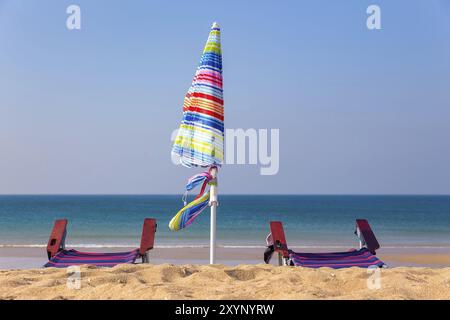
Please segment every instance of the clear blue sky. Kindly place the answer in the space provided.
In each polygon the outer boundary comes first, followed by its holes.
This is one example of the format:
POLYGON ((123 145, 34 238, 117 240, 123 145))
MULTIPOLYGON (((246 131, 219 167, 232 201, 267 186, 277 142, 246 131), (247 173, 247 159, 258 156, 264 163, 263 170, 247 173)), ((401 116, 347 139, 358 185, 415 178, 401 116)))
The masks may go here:
POLYGON ((258 166, 225 166, 221 171, 221 193, 378 194, 450 194, 450 2, 445 0, 417 1, 193 1, 38 1, 0 0, 0 193, 181 193, 186 179, 196 171, 173 165, 170 159, 170 133, 179 125, 183 96, 189 86, 212 22, 216 20, 221 24, 224 66, 225 122, 227 128, 280 128, 280 174, 260 177, 258 166), (66 27, 66 7, 77 3, 82 9, 82 30, 69 32, 66 27), (370 31, 366 28, 366 9, 369 4, 378 4, 382 11, 382 30, 370 31))

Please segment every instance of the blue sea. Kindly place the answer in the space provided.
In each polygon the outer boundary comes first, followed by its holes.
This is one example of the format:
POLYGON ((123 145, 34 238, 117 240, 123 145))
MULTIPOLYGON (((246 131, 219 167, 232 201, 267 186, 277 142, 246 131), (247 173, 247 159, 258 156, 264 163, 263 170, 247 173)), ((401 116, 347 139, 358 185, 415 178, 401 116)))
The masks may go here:
MULTIPOLYGON (((219 205, 217 219, 218 246, 231 247, 263 247, 268 233, 270 220, 280 220, 284 222, 288 242, 291 247, 330 247, 353 246, 357 243, 353 232, 356 218, 367 218, 383 247, 450 247, 450 196, 308 196, 286 195, 222 195, 219 199, 219 205)), ((136 246, 139 242, 143 219, 147 217, 156 218, 158 223, 156 246, 179 247, 207 246, 209 242, 209 209, 205 210, 190 227, 177 232, 170 232, 167 226, 171 218, 182 206, 181 197, 172 195, 96 195, 18 196, 0 196, 0 246, 45 246, 54 220, 60 218, 69 218, 67 244, 77 247, 107 247, 136 246)))

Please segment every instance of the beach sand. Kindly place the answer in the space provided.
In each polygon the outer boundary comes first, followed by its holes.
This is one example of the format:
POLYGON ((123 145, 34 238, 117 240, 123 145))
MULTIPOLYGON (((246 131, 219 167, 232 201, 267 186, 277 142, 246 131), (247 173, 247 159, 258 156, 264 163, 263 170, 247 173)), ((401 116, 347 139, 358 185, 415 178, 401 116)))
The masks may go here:
POLYGON ((326 268, 316 269, 308 269, 293 267, 279 267, 265 264, 232 266, 216 265, 174 265, 168 264, 150 265, 120 265, 113 268, 99 268, 87 266, 81 267, 80 289, 74 289, 67 286, 68 275, 66 269, 56 269, 6 270, 0 271, 0 299, 184 299, 336 299, 450 299, 450 268, 439 269, 404 267, 381 270, 379 287, 369 287, 367 283, 371 283, 372 274, 365 269, 355 268, 336 270, 326 268))
MULTIPOLYGON (((392 267, 380 270, 380 288, 373 281, 374 274, 364 269, 355 268, 338 270, 324 268, 318 269, 308 269, 293 267, 283 267, 261 264, 262 249, 228 248, 218 248, 218 265, 207 266, 208 248, 156 248, 151 254, 151 264, 123 265, 112 268, 81 267, 80 289, 69 288, 67 284, 68 276, 66 269, 39 268, 46 260, 44 248, 0 248, 0 299, 450 299, 450 267, 450 256, 447 249, 443 251, 435 249, 425 250, 380 250, 379 256, 392 267), (368 281, 374 285, 369 287, 368 281)), ((114 252, 125 249, 107 249, 114 252)))

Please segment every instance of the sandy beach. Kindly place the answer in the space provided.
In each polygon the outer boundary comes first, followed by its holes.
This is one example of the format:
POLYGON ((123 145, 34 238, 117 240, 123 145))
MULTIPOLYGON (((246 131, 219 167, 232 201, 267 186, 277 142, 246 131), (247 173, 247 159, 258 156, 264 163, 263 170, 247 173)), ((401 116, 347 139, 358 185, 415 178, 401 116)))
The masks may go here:
POLYGON ((371 275, 364 269, 355 268, 338 270, 324 268, 318 269, 307 269, 292 267, 278 267, 270 265, 242 265, 234 267, 219 265, 208 266, 160 264, 162 265, 122 265, 109 269, 103 269, 85 266, 81 267, 80 289, 75 289, 67 287, 67 274, 65 269, 56 269, 8 270, 0 271, 0 299, 450 299, 450 268, 437 269, 427 268, 394 268, 381 270, 380 288, 370 288, 367 283, 371 275))
POLYGON ((68 276, 66 269, 39 268, 46 260, 43 248, 0 248, 0 299, 450 299, 450 267, 450 255, 448 250, 428 249, 403 249, 400 254, 398 249, 384 249, 379 256, 391 266, 380 271, 380 288, 369 287, 368 283, 373 275, 365 269, 355 268, 336 270, 326 268, 316 269, 308 269, 293 267, 283 267, 261 264, 262 249, 218 248, 219 265, 207 266, 208 248, 156 248, 152 253, 152 264, 122 265, 112 268, 81 267, 80 282, 80 289, 69 288, 67 284, 68 276))

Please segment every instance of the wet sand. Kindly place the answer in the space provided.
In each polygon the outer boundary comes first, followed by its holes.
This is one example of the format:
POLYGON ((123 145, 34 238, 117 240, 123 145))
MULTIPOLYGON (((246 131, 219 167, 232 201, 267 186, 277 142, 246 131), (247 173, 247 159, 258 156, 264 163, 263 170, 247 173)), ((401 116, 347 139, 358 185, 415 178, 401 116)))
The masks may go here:
MULTIPOLYGON (((377 256, 382 260, 390 267, 410 266, 417 267, 430 267, 435 268, 450 267, 450 248, 430 248, 385 248, 378 251, 377 256)), ((47 261, 47 255, 44 247, 2 247, 0 250, 0 269, 20 269, 41 268, 47 261)), ((209 264, 209 248, 170 248, 158 247, 151 251, 150 258, 152 264, 168 263, 177 265, 188 264, 209 264)), ((217 248, 217 263, 230 266, 242 264, 258 264, 262 263, 264 248, 217 248)), ((109 251, 113 252, 124 251, 134 248, 107 248, 103 249, 83 248, 75 248, 80 251, 109 251)), ((326 248, 313 248, 312 251, 326 251, 326 248)), ((349 248, 334 248, 329 250, 346 250, 349 248)), ((274 258, 272 262, 275 264, 277 259, 274 258)))

